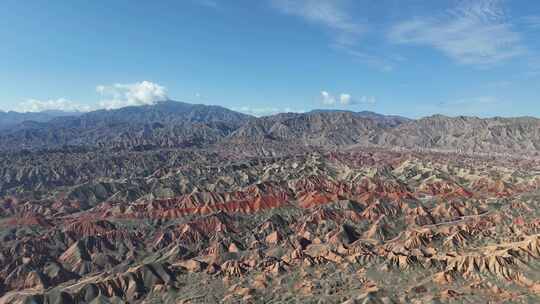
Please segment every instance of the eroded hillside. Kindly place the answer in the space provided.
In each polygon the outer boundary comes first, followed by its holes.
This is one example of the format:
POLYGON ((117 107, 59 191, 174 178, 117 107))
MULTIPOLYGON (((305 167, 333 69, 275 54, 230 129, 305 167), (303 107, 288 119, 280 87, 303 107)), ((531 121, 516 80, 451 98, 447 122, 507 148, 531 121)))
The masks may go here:
MULTIPOLYGON (((481 301, 527 303, 539 301, 540 237, 537 200, 540 183, 540 163, 534 159, 465 157, 452 154, 397 152, 361 149, 344 152, 309 152, 279 157, 236 157, 221 153, 173 153, 161 159, 141 154, 139 163, 128 166, 125 161, 107 159, 100 174, 67 168, 69 163, 57 164, 58 176, 64 176, 70 170, 88 174, 87 180, 75 173, 80 180, 44 180, 32 186, 43 187, 43 193, 24 196, 25 186, 14 179, 1 202, 0 303, 89 303, 178 303, 251 302, 258 303, 299 301, 317 303, 467 303, 481 301)), ((36 170, 28 181, 42 180, 36 170)))

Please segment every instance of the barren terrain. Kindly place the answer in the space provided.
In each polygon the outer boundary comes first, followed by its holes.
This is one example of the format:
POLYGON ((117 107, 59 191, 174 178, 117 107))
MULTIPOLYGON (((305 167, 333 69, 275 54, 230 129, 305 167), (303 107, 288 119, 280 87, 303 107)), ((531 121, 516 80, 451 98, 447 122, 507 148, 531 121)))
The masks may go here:
POLYGON ((536 118, 482 120, 474 118, 429 118, 415 121, 394 117, 372 117, 351 113, 282 114, 265 118, 255 118, 227 112, 207 112, 203 106, 204 114, 170 114, 162 125, 156 125, 159 113, 134 126, 115 122, 112 111, 107 119, 85 116, 52 122, 33 130, 26 125, 0 134, 6 149, 0 160, 0 303, 442 303, 533 303, 540 302, 540 226, 538 200, 540 193, 540 159, 536 158, 539 129, 536 118), (37 136, 47 131, 50 137, 37 136))

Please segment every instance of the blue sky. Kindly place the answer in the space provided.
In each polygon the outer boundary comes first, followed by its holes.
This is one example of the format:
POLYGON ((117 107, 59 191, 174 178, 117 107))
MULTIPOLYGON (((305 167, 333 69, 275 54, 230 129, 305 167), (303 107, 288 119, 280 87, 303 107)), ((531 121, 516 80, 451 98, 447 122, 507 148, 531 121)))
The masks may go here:
POLYGON ((5 0, 0 11, 0 83, 0 110, 36 111, 46 109, 87 110, 153 103, 166 98, 195 103, 215 104, 257 115, 286 111, 306 111, 317 108, 331 108, 357 111, 366 110, 417 117, 433 114, 495 116, 540 115, 540 2, 523 0, 433 1, 369 0, 237 0, 103 1, 5 0))

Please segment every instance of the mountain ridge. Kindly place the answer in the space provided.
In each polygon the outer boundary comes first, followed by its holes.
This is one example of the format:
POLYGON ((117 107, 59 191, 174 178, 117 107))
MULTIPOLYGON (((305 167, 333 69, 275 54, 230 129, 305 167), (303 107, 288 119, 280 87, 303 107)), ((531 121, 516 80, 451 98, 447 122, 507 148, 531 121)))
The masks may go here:
POLYGON ((0 140, 3 144, 0 149, 14 151, 22 149, 56 149, 63 146, 84 146, 113 149, 132 149, 183 148, 189 147, 210 148, 216 145, 234 145, 241 144, 277 148, 285 152, 288 147, 298 149, 309 146, 330 149, 357 145, 416 149, 451 150, 468 153, 523 153, 536 154, 540 149, 540 119, 528 116, 511 118, 500 117, 484 118, 469 116, 458 116, 454 117, 437 114, 417 119, 411 119, 394 115, 385 115, 367 111, 356 112, 344 110, 331 110, 319 109, 304 113, 282 113, 261 117, 256 117, 231 110, 224 107, 167 100, 152 105, 127 107, 113 110, 99 110, 75 116, 56 117, 46 122, 26 122, 0 132, 0 140))
POLYGON ((14 127, 25 122, 48 122, 58 117, 73 116, 81 115, 81 112, 69 112, 53 110, 49 110, 38 112, 27 112, 5 111, 0 111, 0 130, 5 128, 14 127))

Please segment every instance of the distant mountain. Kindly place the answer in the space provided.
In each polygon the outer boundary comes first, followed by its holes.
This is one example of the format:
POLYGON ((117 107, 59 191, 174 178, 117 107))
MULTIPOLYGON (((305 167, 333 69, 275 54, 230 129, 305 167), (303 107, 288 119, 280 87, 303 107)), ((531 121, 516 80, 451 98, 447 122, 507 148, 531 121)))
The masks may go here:
POLYGON ((332 111, 318 110, 306 113, 287 113, 264 117, 250 121, 230 135, 229 138, 234 141, 243 142, 268 140, 290 142, 296 144, 323 146, 342 146, 363 143, 367 144, 372 136, 385 129, 393 127, 400 123, 383 115, 373 117, 365 117, 359 113, 346 111, 332 111))
POLYGON ((440 115, 434 115, 405 123, 381 133, 372 143, 379 145, 390 147, 420 148, 458 151, 470 153, 489 153, 493 152, 504 153, 537 153, 540 149, 540 119, 529 117, 507 118, 498 117, 492 118, 465 117, 467 116, 451 117, 440 115))
POLYGON ((310 114, 323 113, 349 113, 354 116, 359 117, 365 118, 369 118, 380 121, 384 121, 388 125, 396 126, 401 124, 407 122, 411 121, 411 119, 401 116, 395 115, 385 115, 374 112, 368 111, 363 111, 357 112, 345 110, 321 109, 317 109, 309 112, 310 114))
POLYGON ((234 125, 239 125, 252 116, 230 110, 220 106, 197 104, 192 104, 181 102, 168 100, 159 102, 153 105, 135 106, 131 106, 113 110, 99 110, 87 113, 78 117, 66 118, 59 118, 52 121, 52 125, 56 127, 77 127, 88 128, 124 124, 147 124, 158 123, 166 125, 173 124, 200 123, 230 123, 234 125))
POLYGON ((113 110, 102 110, 86 113, 77 117, 57 117, 44 124, 30 124, 20 125, 11 130, 5 131, 0 134, 0 140, 4 143, 3 148, 12 150, 17 149, 55 148, 67 145, 98 147, 117 149, 146 149, 158 147, 177 147, 198 146, 213 143, 234 131, 253 117, 218 106, 211 106, 170 101, 163 101, 154 105, 129 107, 113 110))
POLYGON ((50 110, 52 111, 32 112, 26 112, 22 113, 13 111, 4 112, 0 110, 0 129, 4 129, 15 126, 27 121, 34 122, 48 122, 58 117, 73 116, 77 116, 83 114, 78 112, 70 112, 56 111, 50 110))
POLYGON ((234 142, 248 143, 253 142, 280 143, 288 145, 318 146, 327 149, 357 145, 413 149, 422 149, 468 153, 501 153, 538 154, 540 150, 540 119, 531 117, 503 118, 499 117, 491 118, 465 117, 467 116, 451 117, 436 115, 415 120, 394 116, 387 116, 369 112, 362 112, 317 110, 303 114, 280 114, 251 120, 228 137, 234 142))
MULTIPOLYGON (((77 116, 56 116, 45 122, 38 119, 28 120, 0 131, 0 149, 14 151, 24 149, 56 149, 69 146, 115 150, 145 150, 163 148, 199 148, 203 149, 219 147, 236 152, 244 152, 250 149, 264 154, 275 155, 292 151, 300 151, 306 147, 317 147, 321 149, 333 149, 351 146, 369 146, 458 151, 469 153, 516 153, 535 154, 540 151, 540 120, 532 117, 506 118, 451 117, 436 115, 415 120, 397 116, 388 116, 366 111, 358 112, 335 110, 316 110, 306 113, 285 113, 257 118, 221 107, 172 101, 164 101, 153 105, 94 111, 77 116)), ((29 117, 45 118, 37 114, 29 117)))

